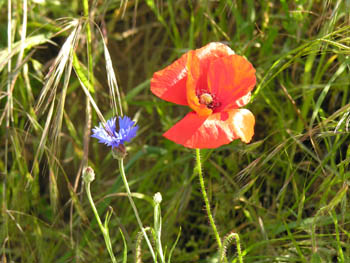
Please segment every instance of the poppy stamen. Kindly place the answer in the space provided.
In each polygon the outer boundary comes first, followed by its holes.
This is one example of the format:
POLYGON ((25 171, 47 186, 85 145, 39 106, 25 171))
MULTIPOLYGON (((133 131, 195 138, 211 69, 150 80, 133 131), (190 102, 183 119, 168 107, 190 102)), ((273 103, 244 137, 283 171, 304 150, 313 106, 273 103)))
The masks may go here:
POLYGON ((206 105, 206 107, 213 110, 220 106, 221 104, 217 99, 215 95, 204 91, 197 95, 200 104, 206 105))
POLYGON ((199 100, 200 104, 203 104, 209 106, 213 101, 213 96, 212 98, 211 94, 208 93, 204 93, 199 96, 199 100))

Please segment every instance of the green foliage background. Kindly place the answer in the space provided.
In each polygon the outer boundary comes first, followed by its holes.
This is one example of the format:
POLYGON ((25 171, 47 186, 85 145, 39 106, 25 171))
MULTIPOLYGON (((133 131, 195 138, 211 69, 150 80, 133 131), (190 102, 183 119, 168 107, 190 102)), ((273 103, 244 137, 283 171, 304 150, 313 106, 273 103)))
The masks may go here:
MULTIPOLYGON (((28 0, 26 11, 24 1, 11 1, 12 29, 8 34, 8 2, 0 0, 0 64, 1 204, 1 262, 109 262, 109 256, 81 184, 81 170, 87 163, 95 169, 96 177, 92 189, 100 215, 113 211, 109 227, 114 253, 121 260, 124 247, 119 228, 125 236, 128 250, 128 262, 134 262, 134 249, 139 230, 118 171, 118 165, 107 148, 89 137, 89 132, 99 121, 95 108, 91 106, 78 77, 82 78, 98 108, 106 119, 113 115, 106 71, 102 37, 108 46, 122 98, 123 111, 137 120, 140 130, 137 137, 128 147, 129 154, 125 161, 127 176, 144 225, 153 225, 152 197, 157 191, 162 193, 163 244, 171 248, 181 228, 181 235, 171 262, 217 262, 217 248, 204 208, 194 167, 194 152, 165 139, 161 135, 190 110, 162 101, 149 92, 149 81, 153 73, 171 63, 185 52, 214 41, 221 41, 249 60, 257 70, 257 82, 252 101, 247 107, 256 117, 255 137, 249 145, 237 141, 214 150, 202 151, 205 180, 216 222, 222 238, 233 231, 240 235, 245 262, 350 262, 350 239, 348 190, 350 151, 349 147, 350 21, 350 1, 283 0, 277 1, 230 0, 206 1, 175 0, 89 1, 89 19, 84 18, 83 3, 79 1, 28 0), (60 70, 58 59, 66 58, 60 70), (87 32, 86 21, 90 21, 91 32, 87 32), (61 72, 56 84, 49 84, 61 72), (91 50, 86 46, 91 34, 91 50), (93 68, 94 78, 88 73, 93 68), (23 35, 23 25, 27 30, 23 35)), ((227 252, 230 260, 235 263, 236 249, 232 243, 227 252)), ((151 258, 144 244, 143 261, 150 262, 151 258)))

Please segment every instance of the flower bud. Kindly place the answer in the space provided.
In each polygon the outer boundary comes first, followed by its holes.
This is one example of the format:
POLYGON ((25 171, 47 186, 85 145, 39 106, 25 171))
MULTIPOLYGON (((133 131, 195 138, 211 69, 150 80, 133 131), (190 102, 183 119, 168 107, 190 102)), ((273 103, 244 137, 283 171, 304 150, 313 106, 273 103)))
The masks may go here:
POLYGON ((158 192, 154 195, 153 199, 156 204, 160 204, 162 200, 162 196, 160 192, 158 192))
POLYGON ((84 182, 88 184, 89 183, 90 183, 95 180, 95 175, 94 170, 90 167, 86 167, 83 171, 83 178, 84 182))

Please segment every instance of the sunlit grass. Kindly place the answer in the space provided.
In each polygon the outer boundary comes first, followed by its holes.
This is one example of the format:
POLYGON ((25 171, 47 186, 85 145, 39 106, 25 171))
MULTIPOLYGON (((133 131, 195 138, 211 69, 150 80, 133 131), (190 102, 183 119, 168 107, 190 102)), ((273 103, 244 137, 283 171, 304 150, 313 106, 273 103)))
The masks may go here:
MULTIPOLYGON (((160 136, 190 110, 160 100, 149 92, 149 80, 154 72, 169 64, 190 49, 198 48, 212 41, 220 41, 230 46, 236 53, 247 57, 257 70, 257 85, 253 92, 253 100, 247 107, 256 117, 255 137, 249 145, 236 141, 219 149, 202 151, 203 173, 214 217, 221 237, 229 237, 227 253, 230 262, 238 262, 235 241, 229 233, 239 233, 244 262, 350 262, 348 188, 350 155, 349 142, 349 66, 350 42, 349 5, 347 1, 155 1, 142 1, 110 1, 90 3, 89 18, 84 17, 83 3, 79 1, 28 1, 26 9, 26 1, 0 1, 0 72, 1 196, 1 259, 10 262, 109 262, 109 255, 81 183, 82 168, 88 164, 95 169, 96 178, 91 191, 101 218, 112 211, 109 229, 113 250, 118 260, 122 260, 125 247, 120 229, 125 238, 129 262, 135 262, 139 229, 126 195, 117 162, 106 148, 89 139, 91 127, 121 111, 136 119, 140 128, 138 135, 128 146, 125 168, 131 190, 143 222, 147 226, 153 226, 152 196, 159 191, 162 195, 162 243, 168 255, 181 230, 181 234, 172 255, 172 262, 217 262, 218 254, 217 244, 204 209, 199 181, 193 171, 195 153, 160 136), (12 24, 7 20, 9 2, 11 6, 12 24), (123 109, 117 105, 119 89, 123 109), (90 22, 91 44, 88 36, 87 22, 90 22)), ((142 262, 152 262, 146 244, 142 241, 142 262)))

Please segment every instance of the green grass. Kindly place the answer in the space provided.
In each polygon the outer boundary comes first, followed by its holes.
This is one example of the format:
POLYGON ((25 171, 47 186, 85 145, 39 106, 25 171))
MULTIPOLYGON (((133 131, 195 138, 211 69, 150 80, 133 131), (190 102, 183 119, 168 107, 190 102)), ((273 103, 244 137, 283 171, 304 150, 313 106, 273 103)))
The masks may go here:
MULTIPOLYGON (((112 211, 109 229, 113 250, 120 263, 127 243, 128 262, 134 262, 136 242, 140 232, 115 161, 107 148, 89 137, 91 128, 98 124, 102 115, 106 119, 119 112, 117 94, 119 89, 122 102, 122 111, 136 119, 140 128, 138 135, 128 146, 128 155, 124 163, 131 190, 144 225, 153 226, 153 196, 157 191, 162 193, 162 244, 167 256, 182 229, 170 262, 218 262, 217 244, 206 214, 198 180, 195 172, 195 152, 165 139, 162 134, 190 110, 158 99, 149 91, 149 81, 153 73, 168 65, 188 50, 201 47, 210 42, 221 41, 249 60, 257 70, 257 83, 251 103, 245 107, 255 114, 256 122, 254 139, 248 146, 238 140, 214 150, 202 151, 204 177, 216 224, 222 239, 232 233, 239 234, 244 262, 350 262, 350 238, 348 193, 350 152, 349 144, 350 24, 350 1, 314 1, 310 0, 282 1, 179 1, 94 1, 89 4, 89 21, 84 18, 83 1, 28 1, 28 10, 24 8, 25 1, 12 1, 12 31, 8 32, 7 1, 0 1, 0 85, 1 182, 0 253, 2 262, 110 262, 108 252, 84 190, 81 177, 82 169, 88 164, 95 170, 96 179, 91 186, 92 194, 101 217, 112 211), (105 61, 110 66, 102 37, 106 43, 116 76, 116 82, 108 82, 105 61), (120 88, 109 89, 111 83, 120 88)), ((235 240, 230 236, 227 249, 228 262, 238 262, 235 240)), ((142 241, 142 262, 152 262, 146 243, 142 241)))

